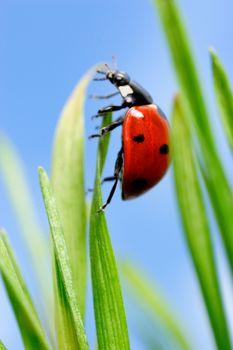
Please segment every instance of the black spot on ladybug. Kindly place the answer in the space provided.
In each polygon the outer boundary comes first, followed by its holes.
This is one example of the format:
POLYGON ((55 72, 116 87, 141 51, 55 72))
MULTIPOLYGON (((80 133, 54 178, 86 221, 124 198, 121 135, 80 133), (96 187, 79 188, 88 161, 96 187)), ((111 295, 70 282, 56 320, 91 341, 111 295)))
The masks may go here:
POLYGON ((147 185, 147 180, 142 178, 137 178, 139 179, 134 179, 132 182, 133 189, 134 187, 135 189, 140 191, 141 190, 147 185))
POLYGON ((137 142, 138 143, 142 143, 143 142, 145 138, 143 134, 138 134, 138 135, 133 137, 133 141, 137 142))
POLYGON ((167 144, 163 144, 159 149, 160 154, 168 154, 169 152, 169 146, 167 144))

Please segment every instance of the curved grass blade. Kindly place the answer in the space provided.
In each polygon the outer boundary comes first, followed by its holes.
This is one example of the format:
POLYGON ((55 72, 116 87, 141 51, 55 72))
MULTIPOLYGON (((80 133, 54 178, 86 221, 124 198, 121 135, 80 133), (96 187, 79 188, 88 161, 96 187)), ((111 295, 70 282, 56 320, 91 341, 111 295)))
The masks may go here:
POLYGON ((185 234, 188 246, 198 278, 203 297, 218 349, 231 349, 230 339, 223 307, 216 270, 212 245, 210 235, 209 227, 195 163, 195 159, 192 151, 192 147, 190 129, 185 118, 187 114, 181 99, 178 96, 175 101, 173 115, 173 145, 174 173, 176 192, 185 234))
POLYGON ((229 81, 226 73, 218 57, 212 48, 210 52, 214 82, 216 96, 222 118, 223 126, 224 126, 227 138, 232 151, 233 151, 233 95, 229 81))
POLYGON ((0 268, 3 279, 11 304, 13 308, 24 343, 26 349, 48 349, 50 348, 41 325, 37 314, 24 281, 14 257, 12 250, 5 234, 1 229, 0 234, 0 268))
POLYGON ((61 328, 57 329, 59 348, 68 350, 76 349, 85 350, 89 348, 88 346, 84 328, 75 293, 68 251, 65 240, 62 226, 57 207, 48 178, 45 172, 42 168, 39 168, 40 185, 48 218, 53 244, 55 261, 54 274, 57 295, 56 296, 58 301, 61 314, 59 314, 59 322, 62 320, 63 322, 58 324, 61 328))
POLYGON ((100 179, 102 172, 107 151, 107 146, 109 141, 108 136, 100 140, 97 158, 97 162, 95 183, 91 210, 90 227, 90 247, 91 269, 95 317, 97 333, 98 348, 102 350, 125 350, 130 348, 129 343, 127 325, 121 290, 115 258, 110 238, 104 213, 98 211, 102 204, 101 187, 100 179))
POLYGON ((190 109, 190 117, 196 130, 203 160, 203 166, 207 169, 210 184, 208 188, 211 201, 222 237, 225 249, 230 266, 233 274, 233 242, 232 238, 233 226, 233 221, 228 219, 232 216, 233 208, 233 200, 231 187, 225 175, 216 147, 211 129, 206 106, 194 61, 194 56, 189 45, 190 41, 187 36, 181 16, 174 0, 153 0, 157 6, 158 10, 168 42, 175 69, 185 101, 190 109))
POLYGON ((0 134, 0 171, 3 181, 8 192, 13 207, 16 213, 21 229, 22 238, 28 250, 30 260, 31 260, 37 276, 36 281, 41 292, 42 297, 40 302, 42 311, 42 317, 45 321, 49 330, 50 328, 50 335, 52 338, 53 330, 51 316, 52 296, 51 271, 48 267, 50 261, 48 243, 43 232, 36 214, 31 192, 28 186, 23 164, 19 156, 8 138, 2 134, 0 134))
POLYGON ((128 262, 123 262, 121 265, 121 269, 124 277, 132 292, 136 297, 139 302, 137 303, 144 308, 147 314, 151 315, 154 320, 159 320, 165 329, 168 334, 170 334, 175 342, 179 347, 179 349, 190 350, 192 347, 188 338, 186 330, 184 330, 174 312, 168 304, 162 295, 152 283, 144 277, 144 273, 140 272, 136 269, 128 262))
POLYGON ((75 294, 78 301, 83 319, 84 319, 85 309, 86 287, 86 219, 85 196, 84 173, 84 140, 83 136, 84 130, 84 107, 86 88, 95 71, 94 67, 81 79, 65 106, 63 110, 57 127, 53 149, 52 170, 52 184, 63 226, 66 243, 68 250, 73 278, 75 294))

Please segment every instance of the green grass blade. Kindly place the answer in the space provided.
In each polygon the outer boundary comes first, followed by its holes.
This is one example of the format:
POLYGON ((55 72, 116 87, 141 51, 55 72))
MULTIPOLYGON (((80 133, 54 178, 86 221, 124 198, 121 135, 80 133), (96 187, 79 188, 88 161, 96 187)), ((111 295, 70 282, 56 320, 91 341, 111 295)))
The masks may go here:
POLYGON ((45 172, 42 168, 39 168, 40 183, 51 232, 53 244, 55 262, 54 270, 55 268, 56 290, 57 293, 56 298, 60 311, 58 323, 60 327, 57 329, 59 348, 66 350, 78 349, 85 350, 89 348, 88 346, 82 319, 77 301, 72 278, 71 266, 62 226, 57 207, 48 178, 45 172), (62 312, 63 319, 61 316, 62 312))
MULTIPOLYGON (((109 143, 110 141, 110 133, 103 138, 105 139, 100 139, 99 146, 99 150, 99 171, 102 176, 102 174, 105 163, 107 155, 109 143)), ((108 113, 104 118, 102 123, 102 127, 106 127, 105 126, 110 124, 112 120, 112 116, 111 113, 108 113)))
POLYGON ((231 349, 228 331, 221 298, 216 270, 208 223, 204 204, 193 153, 192 148, 190 129, 185 118, 187 114, 181 99, 177 97, 174 107, 173 116, 173 148, 175 187, 186 239, 194 265, 200 285, 203 297, 218 349, 231 349))
POLYGON ((102 350, 124 350, 130 348, 129 343, 126 319, 116 262, 110 238, 104 213, 98 211, 102 204, 101 186, 100 181, 107 151, 108 138, 104 137, 100 141, 97 159, 97 163, 96 176, 92 204, 91 210, 90 227, 90 248, 91 268, 92 282, 94 301, 94 306, 97 334, 98 348, 102 350))
POLYGON ((194 61, 194 56, 190 47, 190 41, 187 36, 181 16, 174 0, 154 0, 158 10, 168 42, 175 69, 176 74, 180 84, 182 94, 190 110, 190 118, 195 126, 202 155, 204 167, 208 170, 208 175, 211 191, 209 194, 219 227, 227 256, 232 271, 233 273, 233 242, 232 238, 233 226, 233 221, 228 218, 232 216, 233 208, 233 202, 232 191, 224 172, 223 167, 219 158, 211 129, 210 124, 201 86, 194 61))
POLYGON ((233 151, 233 95, 229 81, 226 73, 223 66, 220 61, 213 49, 211 49, 210 52, 211 57, 212 67, 214 82, 216 96, 218 103, 223 124, 226 134, 228 141, 232 151, 233 151))
POLYGON ((83 318, 85 313, 86 281, 86 220, 85 197, 84 172, 84 139, 83 135, 84 131, 84 107, 86 88, 95 70, 94 67, 81 79, 65 106, 62 112, 57 128, 54 142, 52 168, 52 185, 57 202, 64 230, 65 239, 69 254, 75 292, 83 318))
POLYGON ((0 350, 7 350, 7 349, 3 343, 4 342, 0 341, 0 350))
POLYGON ((181 349, 186 350, 190 350, 192 347, 186 333, 174 312, 168 304, 162 295, 152 283, 144 277, 145 274, 134 267, 129 263, 125 262, 121 264, 121 266, 123 275, 125 279, 131 290, 138 300, 138 304, 144 308, 146 312, 155 320, 159 320, 165 329, 167 333, 171 335, 173 339, 179 347, 181 349))
POLYGON ((10 198, 13 207, 16 213, 21 229, 22 238, 28 250, 30 259, 31 260, 37 276, 36 280, 42 296, 40 302, 42 306, 43 317, 47 323, 51 333, 53 333, 51 317, 52 294, 49 285, 52 287, 51 280, 51 272, 48 268, 49 260, 49 252, 48 243, 39 223, 33 201, 31 192, 28 186, 23 164, 15 149, 8 139, 4 135, 0 134, 0 173, 10 198))
POLYGON ((170 50, 177 77, 181 86, 182 93, 189 103, 190 108, 194 115, 194 119, 197 127, 201 134, 204 134, 207 139, 211 142, 211 146, 214 147, 214 143, 206 108, 194 60, 194 55, 190 47, 190 41, 187 35, 181 16, 174 0, 154 0, 155 5, 157 5, 158 13, 160 17, 170 50))
POLYGON ((1 230, 0 232, 0 268, 4 283, 12 306, 16 317, 23 340, 26 349, 49 349, 49 346, 39 320, 23 278, 18 267, 6 236, 1 230))

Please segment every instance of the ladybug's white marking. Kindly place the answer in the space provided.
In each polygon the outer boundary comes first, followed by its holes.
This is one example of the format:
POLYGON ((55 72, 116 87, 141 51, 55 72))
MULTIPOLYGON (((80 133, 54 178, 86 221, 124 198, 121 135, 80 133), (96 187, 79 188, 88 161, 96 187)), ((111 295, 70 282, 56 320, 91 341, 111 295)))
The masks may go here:
POLYGON ((118 88, 122 97, 126 97, 131 94, 133 93, 133 92, 132 88, 128 85, 123 85, 125 86, 119 86, 118 88))
POLYGON ((144 117, 143 113, 135 109, 134 108, 131 112, 131 115, 136 118, 138 119, 143 118, 144 118, 144 117))

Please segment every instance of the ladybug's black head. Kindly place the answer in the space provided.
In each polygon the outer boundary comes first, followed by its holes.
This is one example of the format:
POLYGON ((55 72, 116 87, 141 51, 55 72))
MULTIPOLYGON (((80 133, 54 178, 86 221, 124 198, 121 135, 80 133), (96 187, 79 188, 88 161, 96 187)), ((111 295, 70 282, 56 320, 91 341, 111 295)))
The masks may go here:
POLYGON ((128 74, 124 72, 118 71, 113 71, 109 70, 111 71, 107 72, 106 77, 111 83, 117 86, 121 86, 128 85, 130 81, 130 78, 128 74))

